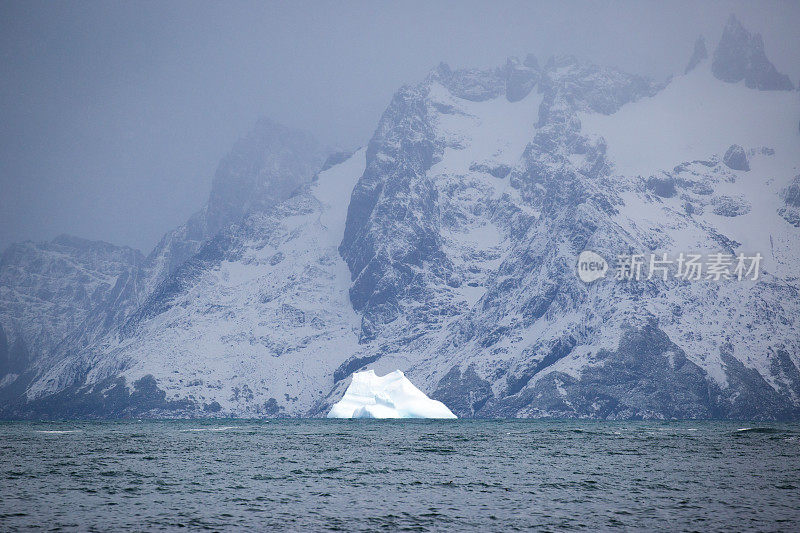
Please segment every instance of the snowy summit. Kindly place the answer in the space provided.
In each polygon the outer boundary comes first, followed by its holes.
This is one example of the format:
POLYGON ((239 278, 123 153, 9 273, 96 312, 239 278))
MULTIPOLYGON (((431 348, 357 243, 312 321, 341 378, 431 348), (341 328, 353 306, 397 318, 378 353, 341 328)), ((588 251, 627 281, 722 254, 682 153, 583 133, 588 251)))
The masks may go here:
POLYGON ((384 376, 377 376, 373 370, 354 373, 351 382, 342 399, 334 405, 328 414, 328 418, 422 418, 453 419, 457 418, 443 403, 429 398, 408 380, 401 370, 397 370, 384 376))

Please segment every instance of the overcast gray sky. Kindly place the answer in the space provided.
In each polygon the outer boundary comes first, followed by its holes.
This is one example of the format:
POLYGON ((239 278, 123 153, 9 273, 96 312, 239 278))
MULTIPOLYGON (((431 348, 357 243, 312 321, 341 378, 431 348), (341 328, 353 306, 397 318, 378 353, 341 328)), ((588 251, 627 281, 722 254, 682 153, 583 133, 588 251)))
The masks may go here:
POLYGON ((733 11, 750 31, 761 32, 770 59, 797 84, 800 73, 800 2, 655 2, 635 1, 567 2, 457 1, 382 2, 370 1, 330 2, 13 2, 2 0, 0 10, 0 249, 18 240, 47 240, 62 232, 134 246, 148 253, 164 232, 180 224, 206 201, 216 164, 234 142, 262 115, 311 132, 328 145, 353 148, 366 142, 396 88, 419 80, 441 60, 455 67, 500 65, 507 56, 534 53, 542 63, 552 53, 568 53, 659 79, 684 68, 697 35, 704 34, 713 50, 728 15, 733 11))

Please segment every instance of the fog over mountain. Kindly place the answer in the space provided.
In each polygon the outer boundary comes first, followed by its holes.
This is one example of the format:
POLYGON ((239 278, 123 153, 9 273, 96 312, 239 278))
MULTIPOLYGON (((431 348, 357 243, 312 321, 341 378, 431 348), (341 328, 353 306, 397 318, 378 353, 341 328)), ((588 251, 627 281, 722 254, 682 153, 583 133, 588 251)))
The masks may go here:
POLYGON ((500 2, 242 2, 231 4, 184 2, 84 2, 80 3, 2 2, 0 12, 0 249, 22 240, 46 241, 64 233, 135 247, 147 256, 164 233, 184 223, 207 199, 218 163, 237 139, 245 135, 262 115, 312 134, 326 147, 351 150, 367 143, 380 116, 398 87, 421 79, 442 60, 453 67, 488 68, 502 64, 507 57, 534 53, 542 63, 552 54, 572 54, 592 62, 660 80, 682 71, 698 34, 715 43, 729 14, 734 11, 747 29, 761 34, 773 65, 796 83, 800 75, 800 6, 795 2, 500 2))
MULTIPOLYGON (((710 33, 691 36, 675 75, 645 75, 594 59, 622 51, 601 47, 586 56, 529 52, 463 68, 443 61, 398 85, 374 121, 368 141, 342 151, 325 127, 311 128, 322 140, 296 126, 315 104, 296 103, 274 114, 295 119, 256 118, 218 161, 207 193, 146 252, 68 233, 47 240, 12 243, 0 257, 0 418, 101 417, 304 417, 324 415, 343 398, 355 375, 371 376, 397 370, 419 389, 417 396, 441 402, 458 417, 535 417, 617 419, 800 419, 800 102, 796 80, 774 59, 769 39, 729 12, 710 33)), ((166 196, 151 191, 129 228, 142 234, 166 196)), ((389 396, 376 392, 377 414, 405 411, 389 396)), ((80 200, 61 193, 57 199, 85 224, 80 200)), ((315 69, 297 52, 290 71, 315 69)), ((366 109, 379 88, 364 87, 359 94, 366 109)), ((171 198, 183 195, 176 181, 163 183, 171 198)), ((437 13, 445 27, 457 15, 437 13)), ((75 154, 92 155, 75 142, 75 154)), ((340 69, 337 79, 358 76, 340 69)), ((160 120, 141 117, 150 128, 160 120)), ((94 220, 98 231, 114 230, 94 220)))

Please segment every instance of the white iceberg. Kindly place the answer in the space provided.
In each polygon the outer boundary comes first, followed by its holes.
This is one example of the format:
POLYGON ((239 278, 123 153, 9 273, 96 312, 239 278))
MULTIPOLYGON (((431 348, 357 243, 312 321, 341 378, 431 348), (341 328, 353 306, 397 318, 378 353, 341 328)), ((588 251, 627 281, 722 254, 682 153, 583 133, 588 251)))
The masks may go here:
POLYGON ((431 399, 411 383, 399 369, 384 376, 377 376, 373 370, 354 373, 351 382, 342 399, 333 406, 327 416, 329 418, 419 418, 452 419, 458 418, 441 402, 431 399))

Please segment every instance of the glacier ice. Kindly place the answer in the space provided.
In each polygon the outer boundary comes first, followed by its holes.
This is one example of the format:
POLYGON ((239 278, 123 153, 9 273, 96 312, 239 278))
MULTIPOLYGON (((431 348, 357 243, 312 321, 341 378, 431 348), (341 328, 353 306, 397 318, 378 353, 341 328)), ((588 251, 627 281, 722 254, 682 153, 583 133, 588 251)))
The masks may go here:
POLYGON ((457 418, 443 403, 429 398, 406 378, 402 371, 397 370, 384 376, 377 376, 373 370, 362 371, 352 374, 352 380, 342 399, 334 405, 328 414, 328 418, 422 418, 453 419, 457 418))

